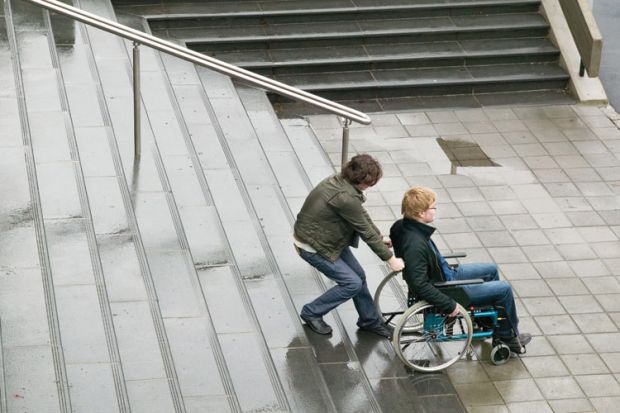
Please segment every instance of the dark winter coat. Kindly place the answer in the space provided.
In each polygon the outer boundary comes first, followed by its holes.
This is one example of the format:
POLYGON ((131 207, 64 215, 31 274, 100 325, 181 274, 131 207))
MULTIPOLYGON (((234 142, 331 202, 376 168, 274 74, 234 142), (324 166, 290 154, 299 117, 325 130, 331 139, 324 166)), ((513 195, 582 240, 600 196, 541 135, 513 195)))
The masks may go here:
POLYGON ((442 292, 433 285, 434 282, 445 281, 445 277, 441 268, 438 257, 430 246, 431 238, 435 228, 412 219, 404 218, 395 222, 391 228, 390 235, 396 256, 403 259, 405 263, 405 267, 403 271, 403 276, 410 290, 417 300, 424 300, 436 306, 442 311, 448 313, 452 312, 456 305, 456 301, 442 292))

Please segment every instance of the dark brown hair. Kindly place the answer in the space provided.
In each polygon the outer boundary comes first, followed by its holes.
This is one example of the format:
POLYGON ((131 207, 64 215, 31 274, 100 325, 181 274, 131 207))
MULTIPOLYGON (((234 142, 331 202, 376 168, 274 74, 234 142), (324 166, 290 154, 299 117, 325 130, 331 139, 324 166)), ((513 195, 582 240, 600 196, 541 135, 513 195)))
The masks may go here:
POLYGON ((375 185, 383 175, 382 168, 378 160, 367 154, 361 154, 353 157, 347 162, 342 170, 341 175, 349 182, 354 185, 363 184, 371 186, 375 185))

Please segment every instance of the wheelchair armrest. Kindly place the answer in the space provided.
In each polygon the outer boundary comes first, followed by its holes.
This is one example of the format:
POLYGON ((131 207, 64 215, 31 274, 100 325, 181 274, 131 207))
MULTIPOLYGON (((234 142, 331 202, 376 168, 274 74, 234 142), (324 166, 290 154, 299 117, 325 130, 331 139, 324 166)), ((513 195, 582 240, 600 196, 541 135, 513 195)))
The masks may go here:
POLYGON ((443 253, 444 258, 448 259, 455 258, 462 258, 467 256, 468 255, 464 252, 452 252, 454 253, 444 254, 443 253))
POLYGON ((433 285, 438 288, 456 287, 459 286, 477 284, 481 284, 485 281, 482 279, 469 279, 465 280, 457 280, 438 282, 434 283, 433 285))

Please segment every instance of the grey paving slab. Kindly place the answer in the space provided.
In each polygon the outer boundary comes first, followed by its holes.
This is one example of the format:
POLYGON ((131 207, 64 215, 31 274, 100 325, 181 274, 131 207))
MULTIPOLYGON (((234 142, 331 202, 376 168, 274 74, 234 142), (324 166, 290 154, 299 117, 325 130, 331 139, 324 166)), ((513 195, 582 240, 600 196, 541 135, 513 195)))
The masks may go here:
POLYGON ((64 221, 63 220, 55 221, 49 221, 46 226, 46 234, 49 245, 50 257, 50 263, 55 274, 54 281, 56 286, 69 285, 94 285, 95 281, 90 258, 85 222, 80 219, 64 221))
POLYGON ((256 234, 248 233, 247 228, 252 224, 247 221, 232 221, 223 223, 231 248, 235 257, 235 263, 238 268, 240 276, 245 279, 259 279, 269 275, 271 271, 269 267, 269 263, 265 255, 260 241, 256 234))
MULTIPOLYGON (((63 348, 66 362, 71 364, 92 363, 110 363, 104 328, 101 321, 101 312, 98 307, 93 308, 92 303, 98 302, 94 286, 82 286, 68 286, 56 289, 56 299, 58 304, 60 325, 63 333, 63 348)), ((80 388, 79 384, 73 387, 80 388)))
MULTIPOLYGON (((41 275, 39 268, 19 268, 3 265, 1 272, 2 293, 0 303, 2 307, 2 345, 5 352, 13 348, 40 346, 48 346, 50 341, 49 329, 46 318, 46 312, 41 275)), ((4 359, 5 365, 11 361, 6 353, 4 359)), ((50 362, 46 367, 53 372, 53 367, 50 362)), ((44 369, 43 365, 39 368, 44 369)))
POLYGON ((306 343, 306 338, 299 326, 297 317, 291 314, 287 303, 284 298, 280 297, 278 286, 274 280, 265 279, 263 280, 256 280, 248 283, 248 293, 254 304, 257 317, 260 323, 260 327, 265 337, 266 344, 271 348, 285 347, 291 345, 288 343, 306 343))
POLYGON ((256 339, 256 335, 252 333, 237 333, 221 336, 222 347, 229 371, 235 385, 235 390, 242 410, 265 409, 276 411, 286 410, 285 406, 281 406, 266 370, 254 367, 250 369, 249 366, 256 366, 255 360, 262 360, 261 345, 256 339))
POLYGON ((127 380, 136 380, 153 379, 165 377, 165 373, 159 349, 156 344, 155 332, 152 322, 148 323, 150 316, 147 302, 126 302, 110 303, 113 311, 115 328, 120 347, 121 358, 127 380))
MULTIPOLYGON (((85 93, 85 91, 95 91, 95 85, 89 83, 87 84, 76 84, 66 84, 66 92, 69 106, 73 116, 72 118, 75 126, 89 127, 100 126, 104 124, 101 113, 98 109, 99 102, 97 100, 96 93, 85 93)), ((87 71, 87 68, 82 69, 87 71)))
POLYGON ((166 329, 169 334, 170 342, 183 394, 187 397, 210 398, 217 396, 226 399, 226 394, 224 386, 218 374, 211 374, 219 368, 210 347, 209 335, 213 333, 209 329, 210 321, 204 317, 172 317, 165 320, 166 329))
POLYGON ((62 411, 59 403, 53 367, 51 369, 52 359, 52 352, 48 345, 39 346, 22 346, 4 350, 5 386, 8 394, 14 395, 6 399, 9 411, 25 411, 58 412, 62 411))
POLYGON ((102 266, 105 277, 106 287, 110 302, 137 301, 142 301, 147 299, 147 294, 134 245, 129 235, 99 235, 97 238, 102 266))
POLYGON ((273 236, 279 236, 290 235, 292 231, 292 226, 288 219, 286 219, 289 212, 284 204, 286 191, 283 187, 281 192, 275 186, 269 187, 248 186, 247 190, 249 195, 252 197, 255 210, 260 214, 261 223, 261 227, 268 239, 273 236))
POLYGON ((88 177, 85 179, 88 196, 91 203, 91 213, 96 234, 117 234, 127 232, 129 224, 127 217, 122 213, 123 209, 123 200, 121 192, 119 188, 119 179, 116 177, 88 177))
POLYGON ((199 272, 200 281, 205 299, 208 303, 214 326, 217 332, 221 334, 230 333, 242 333, 255 331, 253 325, 244 308, 242 298, 237 290, 235 277, 237 276, 232 269, 226 266, 221 266, 202 269, 199 272))
POLYGON ((188 412, 193 412, 197 413, 207 411, 216 411, 224 413, 232 412, 228 398, 219 396, 196 397, 189 396, 185 398, 185 407, 188 412))
POLYGON ((135 202, 134 200, 136 218, 138 222, 145 247, 149 249, 169 251, 170 250, 179 250, 181 246, 176 234, 168 206, 168 201, 164 193, 150 192, 140 192, 135 195, 135 202))
POLYGON ((0 165, 2 176, 6 177, 0 183, 0 187, 3 192, 10 193, 11 197, 5 197, 0 207, 1 224, 4 228, 8 228, 14 225, 33 220, 30 204, 30 196, 27 182, 27 173, 25 163, 25 154, 23 148, 19 147, 12 148, 8 147, 2 149, 0 156, 1 160, 0 165))
POLYGON ((104 413, 115 409, 119 405, 114 388, 114 381, 111 370, 111 366, 107 364, 76 363, 68 365, 67 372, 70 385, 72 385, 72 405, 76 410, 81 411, 99 412, 104 413))
POLYGON ((146 379, 130 380, 128 383, 128 389, 130 398, 132 405, 132 411, 143 412, 169 412, 174 410, 174 406, 169 397, 168 384, 166 378, 154 378, 152 379, 146 379))
POLYGON ((114 164, 110 153, 108 137, 111 133, 110 129, 103 126, 99 127, 76 127, 74 130, 75 137, 81 162, 82 172, 85 177, 100 176, 115 176, 114 164))
POLYGON ((47 111, 43 112, 34 112, 29 115, 29 121, 30 135, 33 145, 35 158, 37 162, 66 161, 71 159, 70 152, 66 130, 66 113, 59 111, 47 111))
POLYGON ((72 218, 81 217, 82 213, 79 198, 78 191, 75 180, 75 164, 71 161, 64 162, 37 164, 39 191, 41 199, 41 206, 43 217, 47 219, 72 218))
POLYGON ((189 260, 189 256, 184 251, 148 251, 147 257, 156 290, 164 292, 158 295, 161 314, 163 318, 197 317, 203 312, 202 298, 198 286, 193 263, 189 260))
POLYGON ((216 209, 212 206, 180 206, 179 213, 181 219, 184 223, 184 230, 187 241, 191 248, 191 254, 196 268, 227 264, 229 260, 226 244, 225 236, 220 231, 211 231, 218 226, 219 218, 216 209))
POLYGON ((13 147, 20 146, 22 143, 21 131, 18 118, 16 115, 16 105, 13 98, 1 98, 0 101, 3 106, 3 116, 0 120, 0 137, 3 147, 11 146, 13 147))
POLYGON ((321 370, 333 396, 337 411, 349 412, 362 411, 374 411, 373 401, 368 399, 367 394, 364 390, 360 381, 359 376, 361 373, 358 365, 354 364, 334 363, 332 364, 321 364, 321 370), (358 390, 350 393, 351 386, 358 390))

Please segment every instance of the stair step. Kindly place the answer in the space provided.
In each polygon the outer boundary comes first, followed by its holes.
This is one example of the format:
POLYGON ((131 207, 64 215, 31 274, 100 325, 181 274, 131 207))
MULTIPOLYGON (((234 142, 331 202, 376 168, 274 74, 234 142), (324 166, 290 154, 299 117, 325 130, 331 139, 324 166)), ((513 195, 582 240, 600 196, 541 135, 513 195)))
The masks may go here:
POLYGON ((255 4, 240 2, 232 9, 228 6, 216 6, 212 3, 193 6, 191 13, 187 13, 187 7, 176 5, 167 5, 160 9, 153 9, 147 17, 153 30, 168 28, 203 28, 207 23, 209 27, 228 26, 233 22, 238 26, 257 24, 273 24, 305 21, 309 18, 315 21, 354 20, 372 20, 407 16, 414 17, 429 17, 441 15, 454 15, 537 12, 540 5, 540 0, 452 0, 440 2, 430 0, 412 1, 385 1, 380 4, 373 2, 357 2, 325 0, 321 1, 290 1, 255 4))
POLYGON ((276 47, 286 48, 315 46, 322 47, 335 44, 359 44, 361 38, 367 44, 403 42, 407 41, 411 42, 438 41, 453 39, 523 37, 542 37, 547 35, 549 25, 539 14, 520 14, 479 16, 438 17, 423 19, 406 19, 351 22, 339 22, 291 24, 264 27, 258 26, 235 27, 216 29, 180 29, 167 31, 172 37, 185 39, 188 48, 207 53, 225 48, 254 49, 261 43, 264 49, 276 47))
MULTIPOLYGON (((418 96, 370 99, 364 100, 339 100, 338 103, 366 112, 401 111, 424 110, 438 109, 445 110, 453 108, 478 108, 482 106, 521 105, 568 105, 576 103, 575 99, 564 90, 536 90, 532 91, 517 91, 461 95, 431 96, 418 96)), ((275 110, 281 118, 296 118, 301 113, 308 115, 325 113, 320 109, 301 102, 273 102, 275 110)))
POLYGON ((535 63, 529 64, 495 65, 472 67, 456 67, 424 68, 330 73, 275 76, 277 80, 328 98, 343 99, 353 98, 366 99, 405 96, 418 96, 444 94, 462 94, 506 91, 518 88, 522 90, 536 90, 558 88, 564 88, 569 76, 555 64, 535 63))
POLYGON ((358 69, 362 66, 374 69, 385 69, 403 67, 431 67, 451 65, 495 64, 511 62, 533 61, 556 61, 560 52, 545 38, 525 38, 523 39, 504 39, 456 41, 427 43, 395 44, 319 47, 300 49, 290 49, 239 51, 213 53, 212 56, 233 64, 268 75, 292 73, 308 73, 318 71, 341 71, 358 69))
MULTIPOLYGON (((150 5, 151 14, 147 16, 154 33, 163 37, 181 40, 191 49, 337 101, 367 99, 372 107, 381 107, 380 100, 428 96, 518 91, 534 91, 566 88, 568 77, 558 65, 560 52, 549 40, 549 25, 539 11, 541 2, 535 0, 383 0, 377 4, 376 0, 260 0, 229 3, 150 5)), ((286 104, 287 99, 273 96, 273 102, 286 104)), ((134 6, 134 13, 141 9, 144 16, 144 8, 134 6)))

